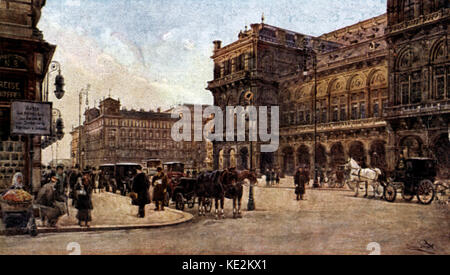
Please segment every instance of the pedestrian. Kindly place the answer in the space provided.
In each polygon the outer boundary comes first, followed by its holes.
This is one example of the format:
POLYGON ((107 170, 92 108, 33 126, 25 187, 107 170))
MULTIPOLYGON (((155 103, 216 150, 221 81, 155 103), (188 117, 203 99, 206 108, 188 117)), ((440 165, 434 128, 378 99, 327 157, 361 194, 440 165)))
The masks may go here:
POLYGON ((266 169, 265 178, 266 176, 266 187, 269 187, 270 185, 271 177, 271 173, 269 169, 266 169))
POLYGON ((153 195, 153 200, 155 203, 155 211, 160 211, 158 210, 164 211, 164 207, 165 199, 166 194, 168 185, 168 179, 163 170, 160 166, 157 169, 157 174, 153 177, 152 182, 152 186, 154 186, 153 195))
POLYGON ((83 177, 82 176, 79 170, 79 166, 80 165, 76 164, 69 175, 69 189, 70 187, 69 198, 73 199, 72 200, 72 204, 74 207, 75 203, 75 186, 77 183, 79 178, 83 177))
POLYGON ((99 174, 95 167, 94 166, 92 174, 93 178, 94 188, 94 193, 100 193, 99 186, 99 174))
POLYGON ((139 206, 138 215, 138 217, 143 218, 145 217, 145 206, 150 203, 150 199, 149 190, 150 184, 146 175, 143 173, 142 168, 137 168, 137 173, 133 180, 132 187, 132 191, 137 195, 135 199, 133 199, 133 204, 139 206))
POLYGON ((52 227, 56 227, 59 217, 63 216, 68 211, 66 202, 59 199, 63 198, 57 192, 57 187, 59 180, 56 176, 53 176, 50 181, 50 182, 41 187, 39 191, 36 199, 34 202, 35 205, 39 207, 41 214, 41 219, 44 225, 46 224, 52 227))
POLYGON ((271 185, 274 186, 275 184, 276 174, 274 169, 271 169, 271 185))
POLYGON ((79 226, 82 226, 82 222, 84 222, 86 227, 90 227, 90 222, 92 221, 91 212, 93 208, 92 199, 92 187, 91 176, 88 170, 84 170, 82 178, 75 187, 76 199, 76 203, 75 207, 78 211, 77 216, 79 226))
POLYGON ((102 170, 100 169, 98 170, 98 174, 97 176, 99 192, 102 193, 104 192, 105 185, 104 182, 104 174, 102 170))
POLYGON ((67 190, 67 186, 68 186, 67 182, 67 178, 65 173, 64 172, 64 166, 62 165, 58 165, 56 169, 56 177, 58 178, 58 182, 56 186, 58 195, 60 195, 61 196, 66 194, 67 190))
POLYGON ((296 199, 299 200, 303 200, 304 195, 306 190, 305 186, 307 182, 309 179, 309 177, 303 167, 299 167, 299 168, 296 173, 294 179, 296 199))
POLYGON ((279 169, 277 169, 276 174, 276 184, 279 185, 280 183, 280 173, 279 169))

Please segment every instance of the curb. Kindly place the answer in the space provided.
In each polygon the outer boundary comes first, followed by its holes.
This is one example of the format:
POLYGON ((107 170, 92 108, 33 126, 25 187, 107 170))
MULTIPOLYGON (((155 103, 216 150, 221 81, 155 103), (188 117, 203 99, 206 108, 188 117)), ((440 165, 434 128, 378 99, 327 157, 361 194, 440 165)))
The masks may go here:
MULTIPOLYGON (((174 221, 162 223, 143 224, 127 225, 102 225, 92 226, 88 228, 87 227, 73 226, 57 228, 40 227, 39 226, 37 230, 38 234, 44 233, 61 233, 84 232, 111 231, 130 230, 143 229, 158 228, 177 225, 191 221, 194 217, 192 214, 171 209, 171 211, 179 213, 183 215, 183 217, 174 221)), ((6 235, 10 236, 15 235, 23 235, 27 233, 17 233, 13 231, 15 230, 10 231, 6 230, 1 230, 0 235, 6 235)))

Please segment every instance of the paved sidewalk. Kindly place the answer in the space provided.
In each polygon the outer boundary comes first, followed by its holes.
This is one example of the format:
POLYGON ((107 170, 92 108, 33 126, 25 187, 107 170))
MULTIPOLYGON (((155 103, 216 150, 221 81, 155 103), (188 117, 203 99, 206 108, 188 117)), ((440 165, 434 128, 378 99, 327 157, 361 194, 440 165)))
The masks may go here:
POLYGON ((77 210, 70 205, 69 215, 65 215, 60 218, 56 228, 46 227, 42 227, 39 219, 37 220, 38 228, 38 233, 80 232, 114 230, 142 229, 147 228, 154 228, 166 226, 175 225, 193 220, 193 215, 188 213, 166 207, 164 211, 154 211, 155 206, 152 204, 146 206, 146 218, 137 218, 138 207, 131 205, 131 198, 104 192, 100 194, 93 194, 93 200, 92 221, 89 228, 84 226, 80 227, 76 218, 77 210))

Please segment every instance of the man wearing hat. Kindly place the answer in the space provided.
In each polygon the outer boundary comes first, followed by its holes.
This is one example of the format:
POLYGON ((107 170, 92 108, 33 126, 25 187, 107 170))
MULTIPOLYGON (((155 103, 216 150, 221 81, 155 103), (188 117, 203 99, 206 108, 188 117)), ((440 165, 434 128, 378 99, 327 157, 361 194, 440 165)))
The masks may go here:
POLYGON ((67 189, 67 181, 66 176, 64 172, 64 166, 60 164, 59 164, 56 169, 56 177, 57 177, 59 181, 55 187, 57 190, 58 194, 62 195, 63 193, 64 195, 67 189))
POLYGON ((158 167, 157 170, 157 174, 153 177, 152 182, 152 186, 154 187, 153 194, 153 201, 155 202, 156 208, 155 206, 155 211, 160 211, 158 210, 164 211, 164 204, 165 196, 167 191, 168 183, 168 178, 163 171, 162 167, 158 167))

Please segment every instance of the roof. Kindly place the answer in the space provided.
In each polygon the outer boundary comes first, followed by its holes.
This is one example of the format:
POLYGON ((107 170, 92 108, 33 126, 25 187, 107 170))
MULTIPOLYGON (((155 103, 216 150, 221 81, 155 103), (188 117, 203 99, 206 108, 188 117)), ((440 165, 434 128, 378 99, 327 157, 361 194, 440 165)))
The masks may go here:
POLYGON ((118 163, 115 165, 126 166, 142 166, 140 164, 134 163, 118 163))

